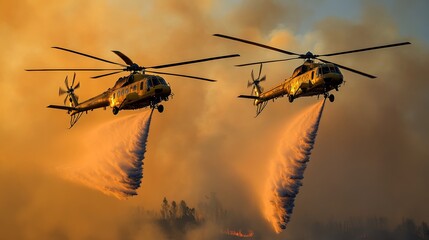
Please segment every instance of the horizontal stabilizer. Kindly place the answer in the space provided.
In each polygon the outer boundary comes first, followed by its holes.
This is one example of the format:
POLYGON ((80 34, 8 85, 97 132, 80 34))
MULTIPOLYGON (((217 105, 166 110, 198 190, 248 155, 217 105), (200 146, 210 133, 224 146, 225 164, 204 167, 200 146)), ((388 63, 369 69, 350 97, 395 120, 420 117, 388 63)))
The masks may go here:
POLYGON ((57 109, 66 110, 70 111, 77 110, 77 108, 73 107, 64 106, 54 105, 50 105, 46 107, 51 108, 57 109))
POLYGON ((237 97, 241 98, 254 99, 259 99, 259 97, 258 96, 244 95, 240 95, 237 97))

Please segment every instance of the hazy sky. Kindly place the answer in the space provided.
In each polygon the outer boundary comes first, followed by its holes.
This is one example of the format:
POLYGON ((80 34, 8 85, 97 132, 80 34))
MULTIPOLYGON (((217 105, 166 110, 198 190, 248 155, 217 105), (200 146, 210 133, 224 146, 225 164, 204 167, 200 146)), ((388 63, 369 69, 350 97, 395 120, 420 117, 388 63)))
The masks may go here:
MULTIPOLYGON (((260 208, 261 190, 266 181, 268 162, 275 156, 282 133, 289 121, 303 109, 314 104, 317 98, 299 99, 291 105, 285 98, 270 102, 262 115, 255 119, 252 102, 235 98, 239 94, 248 94, 247 82, 252 67, 236 68, 233 64, 286 57, 279 53, 213 37, 214 32, 250 39, 295 52, 326 53, 410 40, 410 46, 333 57, 329 60, 376 75, 374 80, 344 71, 346 83, 336 94, 336 102, 326 104, 315 146, 288 230, 277 237, 300 237, 308 222, 371 216, 384 216, 394 222, 406 217, 428 221, 429 184, 429 126, 428 62, 429 58, 428 1, 420 0, 334 1, 277 1, 273 0, 199 1, 10 1, 0 0, 0 86, 2 97, 0 103, 0 135, 1 147, 0 170, 0 239, 120 239, 131 223, 130 214, 138 207, 150 210, 158 210, 164 196, 170 199, 185 199, 191 207, 196 205, 213 191, 240 226, 257 229, 262 236, 272 236, 272 232, 262 215, 260 208), (72 130, 68 130, 68 116, 64 112, 45 108, 50 104, 62 104, 63 99, 57 96, 58 86, 63 86, 66 73, 44 73, 24 72, 25 68, 72 67, 112 67, 101 62, 55 50, 50 46, 59 46, 77 50, 115 61, 121 61, 109 50, 120 50, 139 64, 148 66, 225 54, 240 53, 241 58, 171 68, 167 71, 219 79, 218 83, 208 83, 167 76, 175 97, 164 104, 165 112, 152 117, 144 168, 144 178, 137 196, 125 201, 116 199, 84 186, 63 179, 58 169, 87 155, 85 141, 93 128, 116 118, 135 113, 123 111, 114 117, 110 110, 98 110, 85 115, 72 130)), ((93 81, 88 73, 77 73, 82 88, 76 90, 82 101, 112 86, 117 81, 115 76, 93 81)), ((264 65, 265 88, 273 86, 290 76, 293 69, 302 62, 298 61, 264 65)), ((155 228, 145 226, 127 236, 130 240, 163 235, 155 228)))

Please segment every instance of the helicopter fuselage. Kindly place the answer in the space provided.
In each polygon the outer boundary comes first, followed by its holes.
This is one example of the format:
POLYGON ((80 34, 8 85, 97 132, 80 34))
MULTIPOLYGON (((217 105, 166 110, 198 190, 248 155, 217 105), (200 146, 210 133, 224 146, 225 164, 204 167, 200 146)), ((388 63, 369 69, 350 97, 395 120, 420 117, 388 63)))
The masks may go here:
POLYGON ((154 107, 162 101, 167 101, 171 93, 171 88, 163 78, 159 76, 154 75, 138 74, 134 74, 127 77, 128 79, 125 85, 116 89, 112 89, 109 98, 109 106, 112 108, 118 108, 119 110, 126 109, 137 109, 147 107, 149 106, 154 107))
POLYGON ((275 99, 279 97, 288 96, 290 103, 296 98, 307 96, 312 96, 325 95, 330 91, 339 87, 343 82, 343 76, 338 67, 330 63, 315 63, 311 61, 306 61, 304 64, 295 69, 295 70, 291 77, 286 79, 283 83, 267 91, 259 93, 258 97, 255 101, 255 105, 257 105, 272 99, 275 99))
POLYGON ((115 115, 121 110, 137 109, 142 108, 149 107, 156 108, 161 101, 167 101, 171 93, 171 88, 163 78, 159 76, 135 73, 128 76, 119 78, 114 87, 92 98, 73 106, 74 100, 70 99, 71 107, 75 108, 69 114, 75 114, 77 113, 104 107, 111 107, 115 115))

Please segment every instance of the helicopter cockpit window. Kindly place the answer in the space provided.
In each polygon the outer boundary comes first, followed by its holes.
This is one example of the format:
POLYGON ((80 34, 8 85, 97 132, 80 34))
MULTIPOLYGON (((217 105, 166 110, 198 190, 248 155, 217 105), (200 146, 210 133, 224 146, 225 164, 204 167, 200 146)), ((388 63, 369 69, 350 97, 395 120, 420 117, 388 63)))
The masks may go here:
POLYGON ((321 69, 322 68, 318 68, 317 71, 317 76, 320 76, 322 74, 321 69))
POLYGON ((336 65, 335 67, 335 72, 337 73, 341 73, 338 67, 336 65))
POLYGON ((325 67, 327 66, 323 67, 322 66, 322 70, 323 74, 325 74, 329 73, 329 67, 325 67))
POLYGON ((330 68, 330 72, 336 73, 334 72, 336 72, 335 67, 331 66, 330 68))
POLYGON ((161 77, 158 77, 159 82, 163 85, 167 85, 166 81, 161 77))
POLYGON ((152 79, 154 87, 155 86, 160 84, 160 83, 157 77, 153 77, 152 79))
POLYGON ((143 82, 144 81, 140 82, 140 90, 143 90, 143 82))
POLYGON ((134 85, 133 87, 133 91, 136 91, 137 89, 137 85, 134 85))

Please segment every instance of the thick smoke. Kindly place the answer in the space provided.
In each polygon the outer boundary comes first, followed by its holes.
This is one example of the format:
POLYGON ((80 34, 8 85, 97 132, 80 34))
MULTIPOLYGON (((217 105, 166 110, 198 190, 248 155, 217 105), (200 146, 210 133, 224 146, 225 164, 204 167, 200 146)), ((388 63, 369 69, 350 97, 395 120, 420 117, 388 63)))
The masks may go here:
POLYGON ((124 199, 137 194, 137 190, 140 186, 143 175, 143 162, 149 131, 152 114, 152 110, 147 110, 140 113, 120 118, 106 123, 93 131, 85 138, 89 144, 87 155, 82 159, 85 161, 80 163, 67 169, 66 174, 71 180, 80 182, 92 188, 99 190, 105 194, 112 195, 120 199, 124 199))
POLYGON ((266 206, 265 212, 265 216, 271 223, 277 233, 281 233, 281 229, 285 229, 291 217, 293 211, 295 199, 299 191, 307 164, 310 159, 311 152, 313 148, 324 106, 325 101, 321 101, 305 110, 293 120, 284 133, 285 138, 281 142, 279 152, 279 156, 274 160, 269 181, 268 188, 269 193, 264 196, 268 196, 265 202, 266 206))

